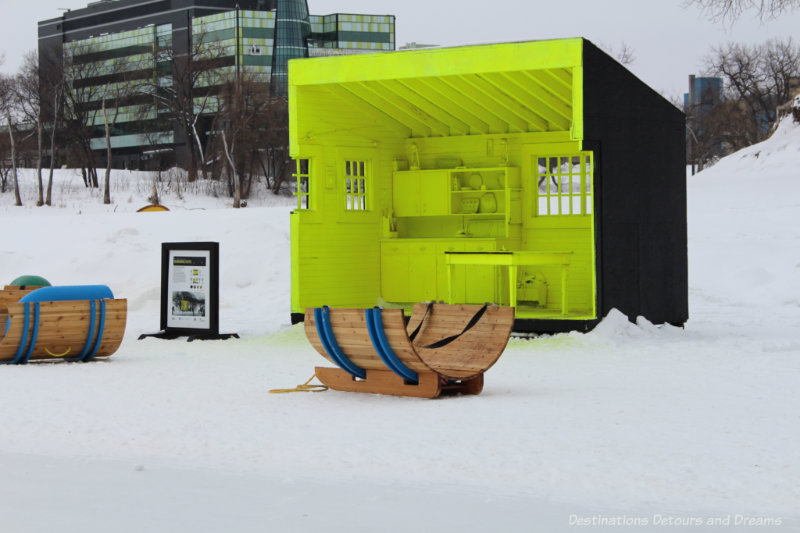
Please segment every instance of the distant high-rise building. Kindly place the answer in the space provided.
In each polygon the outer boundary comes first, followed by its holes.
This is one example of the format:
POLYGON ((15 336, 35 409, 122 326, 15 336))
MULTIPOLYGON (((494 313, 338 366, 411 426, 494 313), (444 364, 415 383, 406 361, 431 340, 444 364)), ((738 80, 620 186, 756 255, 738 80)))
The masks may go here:
POLYGON ((684 107, 687 114, 694 110, 702 110, 702 112, 706 112, 722 102, 722 95, 723 83, 722 78, 716 77, 698 77, 694 75, 690 75, 689 80, 689 88, 690 92, 684 94, 684 107))
MULTIPOLYGON (((96 130, 91 142, 91 150, 103 150, 105 146, 101 105, 107 89, 123 79, 129 84, 133 81, 145 85, 171 84, 171 63, 180 58, 207 59, 213 55, 213 70, 219 74, 246 72, 270 84, 273 94, 287 96, 288 60, 307 56, 395 50, 395 20, 393 15, 358 15, 354 14, 310 15, 306 0, 100 0, 81 9, 66 11, 59 17, 38 23, 40 66, 66 66, 73 91, 83 91, 85 110, 96 130)), ((178 163, 182 162, 187 142, 181 129, 160 117, 158 108, 151 105, 146 94, 126 98, 126 105, 115 108, 116 119, 112 134, 115 165, 136 166, 150 154, 173 152, 178 163)), ((214 84, 213 77, 208 77, 204 84, 214 84)), ((205 109, 213 113, 213 105, 205 109)))
POLYGON ((684 94, 684 111, 687 117, 686 124, 687 161, 692 167, 693 173, 697 164, 701 167, 706 160, 723 155, 724 149, 723 143, 718 139, 710 138, 706 129, 708 119, 714 109, 723 102, 723 79, 718 77, 701 77, 689 75, 689 92, 684 94))

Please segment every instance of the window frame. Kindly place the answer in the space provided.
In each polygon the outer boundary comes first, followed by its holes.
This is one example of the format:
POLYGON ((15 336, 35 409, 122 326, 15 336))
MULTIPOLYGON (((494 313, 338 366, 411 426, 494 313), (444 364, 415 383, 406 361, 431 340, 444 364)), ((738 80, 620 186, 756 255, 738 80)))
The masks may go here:
POLYGON ((291 174, 295 179, 296 189, 294 193, 297 197, 298 202, 297 209, 303 211, 312 211, 311 179, 312 159, 310 158, 298 157, 293 159, 295 166, 295 171, 291 174), (305 172, 302 172, 302 162, 305 162, 306 167, 305 172), (305 190, 302 189, 303 179, 305 184, 305 190), (303 204, 305 199, 305 207, 303 204))
POLYGON ((559 216, 592 216, 594 209, 593 203, 595 170, 593 152, 589 151, 576 151, 567 153, 533 154, 532 185, 533 190, 531 216, 535 218, 559 216), (574 188, 575 176, 579 178, 577 190, 574 188), (557 187, 551 182, 555 179, 559 180, 557 187), (576 157, 581 159, 578 164, 573 163, 576 157), (568 189, 564 191, 566 187, 565 180, 568 180, 568 189), (557 160, 557 165, 553 165, 552 160, 557 160), (545 190, 540 190, 543 185, 545 190), (544 167, 544 171, 539 170, 544 167))
POLYGON ((340 162, 340 167, 342 174, 341 188, 343 212, 348 213, 367 213, 373 211, 372 200, 372 191, 374 183, 372 172, 372 161, 364 158, 344 157, 340 162), (354 183, 356 192, 352 192, 354 183))

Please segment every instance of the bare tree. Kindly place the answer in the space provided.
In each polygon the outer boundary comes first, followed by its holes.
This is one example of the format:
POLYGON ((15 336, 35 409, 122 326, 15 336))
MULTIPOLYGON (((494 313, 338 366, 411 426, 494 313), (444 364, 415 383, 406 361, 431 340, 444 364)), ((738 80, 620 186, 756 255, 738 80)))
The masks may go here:
POLYGON ((800 74, 800 48, 790 38, 785 41, 774 39, 770 40, 763 46, 762 57, 762 67, 768 88, 774 93, 777 104, 782 104, 794 96, 800 74))
POLYGON ((151 80, 149 90, 153 97, 152 104, 141 108, 143 114, 151 115, 154 109, 159 117, 168 120, 177 126, 185 141, 188 151, 188 181, 197 180, 198 168, 205 172, 207 147, 203 139, 201 124, 206 118, 210 122, 215 106, 214 92, 218 86, 224 82, 227 77, 221 70, 226 64, 228 53, 221 44, 210 40, 208 32, 197 31, 193 33, 191 48, 188 53, 179 55, 169 46, 157 51, 159 65, 168 65, 168 71, 151 80))
POLYGON ((628 66, 633 64, 636 60, 633 48, 629 45, 627 43, 623 42, 616 56, 617 60, 622 64, 628 66))
MULTIPOLYGON (((101 106, 100 113, 104 130, 106 149, 106 166, 104 180, 104 204, 111 204, 110 189, 110 178, 113 165, 112 136, 112 131, 122 113, 137 114, 140 106, 136 104, 138 99, 143 93, 143 89, 149 84, 147 80, 142 81, 142 72, 147 73, 146 69, 152 64, 143 59, 135 60, 128 58, 122 58, 116 60, 106 61, 104 67, 104 74, 111 82, 105 84, 101 98, 101 106)), ((97 117, 93 123, 98 122, 97 117)))
POLYGON ((5 193, 8 185, 8 178, 10 171, 10 167, 5 164, 9 160, 10 149, 9 140, 5 135, 0 135, 0 193, 5 193))
POLYGON ((104 184, 104 204, 111 204, 110 191, 110 178, 113 161, 111 138, 111 128, 115 125, 119 115, 120 106, 118 104, 113 107, 113 117, 110 121, 107 102, 109 98, 105 94, 102 99, 102 108, 101 108, 103 120, 106 146, 106 164, 104 184))
POLYGON ((627 42, 622 42, 618 47, 604 43, 600 43, 600 47, 609 55, 615 58, 620 63, 623 65, 628 66, 632 65, 636 60, 633 48, 627 42))
POLYGON ((42 121, 49 119, 50 148, 49 153, 49 173, 44 203, 48 206, 52 206, 52 189, 55 165, 58 157, 57 145, 56 141, 63 113, 62 104, 64 99, 65 85, 64 70, 60 60, 54 60, 52 58, 39 65, 39 77, 40 89, 45 97, 41 102, 42 121))
POLYGON ((269 182, 272 177, 271 189, 277 191, 285 178, 288 160, 288 142, 286 100, 270 92, 269 84, 255 74, 244 71, 234 75, 219 88, 219 109, 216 116, 214 130, 217 134, 215 144, 220 158, 226 161, 226 173, 228 177, 234 207, 240 207, 242 199, 248 196, 254 179, 263 172, 269 182))
POLYGON ((36 137, 36 154, 38 185, 38 195, 37 206, 44 206, 44 188, 42 176, 44 128, 42 119, 41 98, 39 75, 39 63, 37 54, 29 51, 24 57, 23 63, 16 77, 13 87, 20 114, 21 120, 26 123, 35 125, 35 129, 30 133, 36 137))
POLYGON ((64 129, 75 156, 82 169, 84 184, 88 187, 99 187, 92 141, 95 126, 105 87, 94 81, 103 74, 98 63, 94 58, 97 52, 93 46, 67 43, 64 49, 64 72, 65 88, 63 92, 64 103, 64 129))
POLYGON ((759 142, 766 138, 779 117, 777 111, 780 105, 793 97, 800 82, 800 48, 789 39, 784 41, 771 40, 759 45, 750 46, 735 43, 714 47, 710 55, 705 58, 706 69, 705 75, 721 78, 723 87, 709 85, 703 90, 707 93, 694 95, 694 100, 686 111, 687 117, 688 155, 692 165, 698 164, 701 170, 705 164, 713 159, 759 142))
MULTIPOLYGON (((11 169, 5 165, 6 161, 10 159, 10 149, 9 140, 4 136, 0 136, 0 193, 6 193, 8 176, 11 169)), ((2 75, 0 75, 0 111, 2 111, 6 104, 8 95, 6 94, 4 89, 5 85, 3 81, 2 75)), ((0 52, 0 65, 2 65, 4 61, 4 53, 0 52)))
POLYGON ((284 98, 275 97, 271 100, 267 117, 267 127, 264 137, 264 157, 261 158, 263 171, 269 188, 274 194, 278 194, 283 186, 288 182, 291 174, 290 166, 294 163, 289 156, 288 103, 284 98))
POLYGON ((711 54, 705 58, 707 75, 723 78, 725 105, 718 106, 702 125, 704 130, 723 139, 730 149, 736 149, 759 142, 768 136, 771 124, 776 120, 776 107, 792 97, 792 88, 800 75, 800 48, 789 39, 785 41, 771 40, 761 45, 751 46, 733 43, 713 48, 711 54))
POLYGON ((6 124, 9 140, 11 167, 15 197, 15 206, 22 206, 17 171, 17 155, 14 123, 17 121, 11 117, 17 115, 17 101, 15 88, 16 80, 11 76, 0 75, 0 103, 6 124))
POLYGON ((732 21, 738 18, 746 11, 753 11, 757 13, 761 20, 773 19, 784 13, 792 10, 800 6, 800 0, 684 0, 684 6, 696 5, 700 7, 709 17, 712 21, 732 21))

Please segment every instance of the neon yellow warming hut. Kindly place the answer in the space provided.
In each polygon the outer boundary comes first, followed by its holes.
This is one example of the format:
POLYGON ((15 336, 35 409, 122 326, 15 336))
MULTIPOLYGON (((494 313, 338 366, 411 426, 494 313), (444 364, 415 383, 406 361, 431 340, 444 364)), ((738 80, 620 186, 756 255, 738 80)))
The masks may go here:
POLYGON ((683 323, 688 318, 683 114, 590 42, 579 38, 292 60, 289 75, 290 151, 296 165, 298 206, 291 215, 292 321, 301 320, 306 307, 399 307, 409 311, 416 301, 478 304, 493 302, 516 307, 516 331, 587 330, 614 306, 632 318, 642 315, 654 322, 683 323))

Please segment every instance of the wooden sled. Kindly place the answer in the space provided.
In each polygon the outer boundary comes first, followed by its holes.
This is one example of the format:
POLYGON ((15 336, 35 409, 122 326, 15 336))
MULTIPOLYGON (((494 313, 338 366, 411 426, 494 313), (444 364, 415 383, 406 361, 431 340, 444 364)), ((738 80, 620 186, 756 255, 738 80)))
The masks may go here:
POLYGON ((316 374, 322 383, 335 390, 433 398, 445 393, 480 394, 483 387, 483 375, 498 359, 508 343, 514 321, 514 309, 510 307, 419 303, 414 306, 411 318, 407 326, 401 309, 346 309, 308 308, 305 315, 305 332, 312 346, 338 368, 316 367, 316 374))
POLYGON ((31 301, 9 302, 7 291, 0 291, 0 298, 0 319, 0 364, 26 364, 29 360, 50 359, 87 362, 97 357, 106 357, 114 353, 121 344, 126 324, 127 301, 123 299, 97 298, 49 301, 31 297, 32 292, 22 299, 30 298, 31 301))

